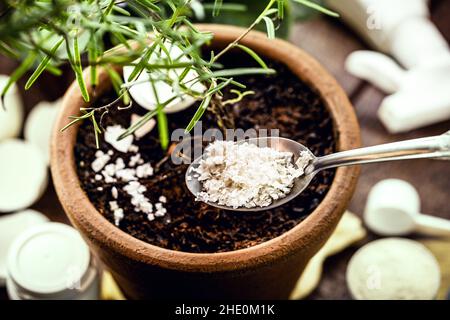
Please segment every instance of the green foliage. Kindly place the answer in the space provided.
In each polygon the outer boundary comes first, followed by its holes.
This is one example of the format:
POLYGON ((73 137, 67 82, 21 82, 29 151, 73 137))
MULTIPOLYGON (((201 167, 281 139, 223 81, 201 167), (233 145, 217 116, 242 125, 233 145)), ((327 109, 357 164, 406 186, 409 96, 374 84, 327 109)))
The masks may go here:
POLYGON ((339 14, 328 9, 313 1, 307 0, 292 0, 295 2, 310 8, 314 10, 316 10, 324 14, 334 17, 339 17, 339 14))
MULTIPOLYGON (((89 91, 84 78, 89 76, 91 85, 95 87, 98 81, 98 67, 106 68, 119 98, 107 105, 80 109, 80 115, 74 116, 63 130, 80 121, 88 120, 92 122, 97 142, 102 131, 101 120, 121 98, 127 107, 132 107, 128 90, 143 71, 152 74, 150 78, 164 81, 177 88, 177 97, 189 95, 202 102, 186 129, 191 130, 209 106, 213 97, 221 94, 224 87, 233 86, 238 100, 246 94, 235 89, 245 89, 245 85, 232 80, 234 76, 249 74, 273 74, 256 52, 238 43, 248 32, 260 24, 265 24, 269 39, 275 37, 276 26, 274 22, 286 17, 285 0, 267 0, 260 13, 241 35, 220 52, 212 54, 208 61, 201 56, 201 47, 212 39, 212 34, 198 31, 191 21, 193 15, 201 16, 204 11, 214 16, 227 11, 240 12, 245 6, 241 3, 225 3, 221 0, 147 0, 3 0, 0 5, 0 54, 23 59, 21 64, 12 74, 10 80, 1 94, 3 98, 10 86, 27 72, 35 68, 26 84, 26 89, 30 88, 44 71, 60 74, 59 64, 68 63, 74 72, 82 96, 87 103, 90 99, 89 91), (259 64, 261 68, 220 69, 219 58, 235 46, 248 54, 259 64), (202 93, 193 91, 183 80, 189 70, 193 70, 200 76, 194 81, 200 81, 209 89, 202 93), (125 85, 113 66, 131 66, 135 66, 125 85), (179 48, 184 52, 179 57, 171 58, 166 47, 170 44, 179 48), (169 71, 174 69, 182 71, 175 81, 169 75, 169 71), (83 66, 90 66, 88 73, 83 74, 83 66), (157 62, 150 58, 157 56, 157 62)), ((158 101, 156 110, 148 113, 141 121, 127 129, 122 138, 132 133, 153 117, 157 116, 160 139, 163 148, 168 147, 168 125, 164 109, 174 98, 169 101, 158 101)), ((330 15, 328 10, 306 0, 293 0, 330 15)))

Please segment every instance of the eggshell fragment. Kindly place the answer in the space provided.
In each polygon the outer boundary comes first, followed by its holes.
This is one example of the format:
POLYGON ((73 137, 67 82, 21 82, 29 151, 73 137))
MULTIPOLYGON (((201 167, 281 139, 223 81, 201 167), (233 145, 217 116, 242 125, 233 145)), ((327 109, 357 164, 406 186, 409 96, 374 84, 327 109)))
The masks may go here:
POLYGON ((52 103, 50 102, 41 102, 34 107, 28 116, 25 123, 24 134, 25 139, 38 147, 42 152, 47 163, 49 163, 50 155, 50 140, 54 122, 61 100, 59 100, 52 103))
POLYGON ((126 300, 121 290, 118 286, 111 274, 108 271, 104 271, 102 276, 101 287, 101 300, 126 300))
POLYGON ((329 257, 342 251, 353 244, 363 239, 367 233, 363 226, 360 218, 354 214, 348 211, 346 211, 340 221, 332 235, 321 249, 308 263, 291 295, 290 299, 302 299, 309 295, 318 285, 320 281, 325 260, 329 257))
MULTIPOLYGON (((134 132, 134 136, 135 135, 138 140, 147 134, 152 131, 156 124, 156 120, 152 118, 143 125, 138 129, 134 132)), ((133 125, 143 118, 142 117, 136 114, 132 114, 131 119, 131 125, 133 125)))
POLYGON ((112 146, 118 151, 125 153, 128 152, 133 142, 133 135, 126 136, 126 137, 120 140, 119 139, 120 135, 121 135, 127 130, 125 129, 119 125, 115 125, 113 126, 109 126, 107 127, 104 135, 105 141, 109 143, 112 146))
MULTIPOLYGON (((177 80, 186 68, 174 68, 163 70, 165 74, 152 74, 153 79, 154 89, 150 81, 150 76, 145 70, 141 72, 139 76, 133 80, 134 84, 130 87, 129 91, 134 100, 145 109, 150 110, 154 110, 157 105, 157 101, 163 103, 173 98, 175 99, 166 105, 164 109, 165 113, 174 113, 185 109, 191 106, 197 100, 193 97, 186 94, 177 97, 177 87, 176 83, 171 83, 155 78, 161 78, 162 75, 172 80, 177 80)), ((187 73, 182 82, 190 89, 200 93, 205 91, 206 87, 199 81, 194 80, 199 76, 195 70, 191 69, 187 73)), ((171 59, 177 59, 181 63, 191 61, 179 47, 167 43, 164 45, 168 48, 169 54, 171 59)), ((157 48, 148 60, 150 64, 162 63, 163 59, 168 59, 165 52, 157 48)), ((123 73, 125 84, 131 83, 128 80, 135 66, 123 66, 123 73)))
POLYGON ((31 143, 22 140, 14 139, 10 139, 0 143, 0 212, 10 212, 20 210, 28 207, 38 200, 45 190, 48 180, 47 164, 43 155, 40 149, 31 143))
MULTIPOLYGON (((23 104, 16 85, 17 84, 13 84, 9 89, 4 98, 3 102, 0 101, 0 141, 10 138, 17 137, 20 133, 22 127, 23 113, 23 104)), ((5 75, 0 75, 0 92, 4 89, 9 79, 9 77, 5 75)))

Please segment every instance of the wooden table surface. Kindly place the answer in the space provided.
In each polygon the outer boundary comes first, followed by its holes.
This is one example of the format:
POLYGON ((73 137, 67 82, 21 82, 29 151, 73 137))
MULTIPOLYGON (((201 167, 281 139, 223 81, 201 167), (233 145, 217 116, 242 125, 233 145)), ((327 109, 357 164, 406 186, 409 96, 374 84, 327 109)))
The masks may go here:
MULTIPOLYGON (((319 18, 305 22, 296 24, 292 31, 290 40, 318 59, 336 78, 347 93, 355 107, 362 131, 362 141, 365 146, 424 136, 440 134, 450 129, 450 121, 438 124, 403 134, 389 135, 377 118, 376 111, 385 95, 372 86, 348 74, 344 69, 344 62, 349 53, 355 50, 368 48, 354 33, 339 21, 326 18, 319 18)), ((444 161, 422 160, 415 160, 407 162, 394 162, 382 164, 375 164, 363 167, 356 191, 350 205, 349 210, 359 215, 363 212, 368 192, 375 183, 385 178, 396 178, 403 179, 411 183, 417 188, 422 200, 422 212, 450 219, 450 164, 444 161)), ((325 265, 323 277, 319 286, 308 298, 313 299, 347 299, 351 298, 345 283, 345 271, 348 260, 359 246, 375 237, 369 233, 369 237, 357 245, 328 259, 325 265)), ((443 274, 443 285, 439 295, 441 299, 450 287, 450 240, 442 241, 427 239, 419 239, 431 248, 440 261, 443 274)), ((62 80, 48 77, 35 88, 23 95, 27 111, 39 101, 45 99, 54 100, 64 92, 55 88, 52 84, 62 80)), ((46 193, 33 208, 45 213, 52 221, 68 222, 56 197, 52 183, 46 193)), ((450 43, 450 0, 433 0, 431 3, 432 19, 450 43)), ((0 73, 10 73, 14 66, 11 62, 0 58, 0 73)), ((6 299, 6 291, 0 288, 0 299, 6 299)), ((70 84, 68 79, 64 85, 70 84)), ((19 85, 23 88, 23 82, 19 85)))
MULTIPOLYGON (((445 122, 403 134, 388 134, 376 116, 377 109, 385 95, 371 85, 352 76, 344 70, 344 62, 349 53, 355 50, 367 49, 366 45, 358 39, 356 35, 339 21, 328 19, 319 19, 296 25, 292 33, 291 41, 317 58, 336 78, 347 93, 355 108, 361 128, 363 146, 366 146, 396 141, 440 134, 450 130, 450 121, 445 122)), ((417 189, 420 195, 423 213, 434 215, 450 219, 450 165, 447 161, 425 160, 415 160, 406 162, 393 162, 363 166, 356 190, 350 205, 349 210, 361 216, 364 209, 368 193, 372 186, 381 180, 389 178, 396 178, 408 181, 417 189)), ((345 273, 347 262, 360 245, 374 239, 375 235, 370 235, 367 239, 355 246, 327 260, 325 266, 322 280, 319 286, 308 298, 313 299, 351 299, 350 294, 346 286, 345 273)), ((450 254, 450 240, 444 241, 416 238, 429 247, 437 257, 440 263, 443 274, 443 285, 438 295, 441 299, 450 288, 450 254)), ((450 0, 437 0, 431 2, 432 19, 450 43, 450 0)))

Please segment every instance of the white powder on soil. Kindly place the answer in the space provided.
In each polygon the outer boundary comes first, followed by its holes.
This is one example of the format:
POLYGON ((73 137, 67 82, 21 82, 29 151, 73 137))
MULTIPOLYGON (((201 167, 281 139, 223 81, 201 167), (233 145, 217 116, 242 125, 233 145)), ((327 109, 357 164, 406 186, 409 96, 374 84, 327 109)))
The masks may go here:
POLYGON ((293 154, 289 152, 281 152, 268 147, 263 148, 247 143, 237 144, 231 141, 216 141, 208 146, 205 151, 205 157, 201 160, 198 168, 194 169, 198 175, 198 179, 202 184, 202 191, 197 194, 196 200, 215 203, 234 208, 244 207, 248 208, 269 206, 273 201, 284 197, 291 191, 295 179, 303 175, 305 168, 312 157, 306 152, 301 152, 299 159, 293 164, 293 154))
MULTIPOLYGON (((123 158, 117 158, 115 162, 111 161, 111 157, 115 153, 111 150, 105 153, 99 149, 95 154, 95 159, 91 165, 92 170, 98 172, 92 182, 102 180, 106 183, 111 185, 110 191, 113 199, 118 200, 120 197, 119 186, 114 184, 118 181, 128 183, 120 188, 131 197, 131 204, 134 208, 134 212, 140 212, 147 215, 148 221, 153 221, 157 217, 164 217, 168 211, 164 208, 163 203, 167 203, 167 198, 163 196, 159 196, 159 202, 155 203, 156 211, 154 211, 154 205, 144 194, 148 189, 139 181, 153 175, 154 169, 150 163, 145 163, 139 151, 139 147, 135 145, 131 144, 132 139, 125 144, 114 144, 114 136, 118 136, 123 131, 120 126, 112 126, 107 128, 111 138, 108 142, 121 152, 136 153, 131 156, 127 166, 123 158)), ((121 221, 125 216, 124 209, 119 207, 118 201, 109 201, 111 211, 113 212, 115 226, 119 226, 121 221)), ((103 188, 97 188, 98 191, 103 191, 103 188)))

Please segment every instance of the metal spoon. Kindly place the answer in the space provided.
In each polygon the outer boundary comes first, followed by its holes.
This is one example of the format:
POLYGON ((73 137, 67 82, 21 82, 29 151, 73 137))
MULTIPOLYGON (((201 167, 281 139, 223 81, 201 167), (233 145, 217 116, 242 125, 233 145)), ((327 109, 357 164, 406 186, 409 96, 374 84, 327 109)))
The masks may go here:
MULTIPOLYGON (((434 158, 445 158, 450 159, 450 131, 443 135, 396 142, 340 152, 320 157, 316 157, 308 148, 297 142, 289 139, 277 137, 267 137, 251 139, 247 140, 248 143, 253 143, 261 147, 270 147, 276 150, 293 153, 294 162, 298 159, 300 152, 306 151, 311 155, 312 159, 305 170, 305 174, 295 180, 294 185, 291 191, 286 197, 273 201, 269 206, 249 208, 242 207, 236 209, 210 202, 208 204, 215 207, 227 210, 253 212, 272 209, 284 204, 290 201, 301 193, 310 183, 313 178, 319 171, 342 166, 399 160, 434 158)), ((192 162, 187 170, 185 178, 188 189, 195 195, 202 190, 202 183, 197 180, 195 173, 193 169, 198 168, 200 160, 206 155, 203 155, 192 162)))

